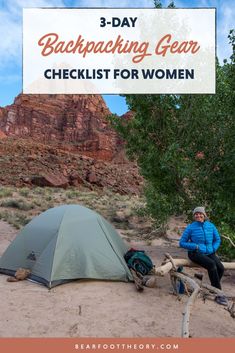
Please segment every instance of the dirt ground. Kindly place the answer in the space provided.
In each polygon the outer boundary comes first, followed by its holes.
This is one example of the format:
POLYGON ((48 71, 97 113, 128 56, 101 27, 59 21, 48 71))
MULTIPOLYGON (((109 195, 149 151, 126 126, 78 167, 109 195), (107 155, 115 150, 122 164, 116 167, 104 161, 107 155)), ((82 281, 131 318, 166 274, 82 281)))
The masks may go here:
MULTIPOLYGON (((158 279, 157 288, 147 288, 141 293, 137 292, 133 283, 129 283, 101 281, 76 281, 56 287, 50 290, 43 286, 29 281, 25 281, 10 283, 6 281, 7 276, 0 274, 0 290, 1 294, 0 309, 1 314, 0 329, 0 337, 181 337, 182 312, 188 297, 184 294, 180 301, 171 293, 171 284, 168 276, 158 279)), ((192 337, 235 337, 235 321, 224 307, 220 306, 213 301, 207 299, 205 303, 198 297, 193 310, 190 322, 190 332, 192 337)), ((177 247, 177 242, 173 240, 169 241, 160 239, 154 241, 150 247, 141 242, 133 242, 128 245, 146 249, 157 266, 162 262, 165 252, 169 252, 174 257, 185 257, 186 253, 177 247)), ((6 223, 0 220, 0 256, 15 236, 17 231, 6 223)), ((226 293, 235 296, 235 274, 227 272, 223 279, 223 288, 226 293)), ((209 281, 205 273, 205 281, 209 281)))

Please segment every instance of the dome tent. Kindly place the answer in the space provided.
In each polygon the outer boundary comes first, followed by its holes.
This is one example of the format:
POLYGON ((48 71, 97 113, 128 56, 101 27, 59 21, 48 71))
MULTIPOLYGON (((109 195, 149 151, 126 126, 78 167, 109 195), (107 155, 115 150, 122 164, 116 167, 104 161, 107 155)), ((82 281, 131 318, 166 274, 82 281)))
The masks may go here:
POLYGON ((3 254, 0 260, 0 273, 14 275, 15 271, 20 267, 30 269, 31 273, 28 278, 44 284, 50 288, 69 281, 77 279, 96 279, 125 281, 132 280, 132 276, 123 257, 127 249, 123 241, 115 229, 101 216, 95 212, 82 206, 76 205, 64 205, 49 209, 33 219, 24 227, 3 254))

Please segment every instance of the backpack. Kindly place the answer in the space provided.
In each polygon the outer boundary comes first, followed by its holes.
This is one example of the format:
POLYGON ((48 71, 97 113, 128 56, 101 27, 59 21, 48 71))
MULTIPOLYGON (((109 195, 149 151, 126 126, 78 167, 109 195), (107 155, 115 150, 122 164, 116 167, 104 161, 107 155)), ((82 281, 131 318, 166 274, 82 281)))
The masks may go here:
POLYGON ((133 269, 137 272, 139 272, 142 276, 146 275, 152 270, 154 266, 151 259, 149 257, 145 252, 144 250, 137 250, 132 248, 124 255, 124 259, 126 260, 128 267, 133 269))

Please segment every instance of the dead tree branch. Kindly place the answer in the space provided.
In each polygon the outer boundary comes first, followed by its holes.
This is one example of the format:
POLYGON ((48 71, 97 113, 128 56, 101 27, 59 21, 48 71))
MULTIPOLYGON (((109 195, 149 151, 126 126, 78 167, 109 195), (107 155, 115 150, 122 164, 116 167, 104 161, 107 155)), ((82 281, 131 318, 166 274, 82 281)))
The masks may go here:
MULTIPOLYGON (((186 338, 190 336, 189 329, 189 325, 190 317, 192 310, 194 304, 197 297, 200 292, 206 297, 209 293, 213 293, 215 295, 224 295, 223 291, 212 286, 208 284, 203 284, 202 281, 198 284, 195 279, 191 276, 184 272, 177 272, 177 268, 181 266, 190 267, 200 267, 199 265, 187 259, 173 259, 171 255, 167 253, 163 262, 161 266, 155 268, 154 275, 155 280, 148 280, 152 288, 156 282, 156 276, 163 276, 168 273, 170 274, 172 286, 173 286, 174 293, 177 292, 176 287, 176 281, 177 279, 183 282, 186 288, 192 288, 192 293, 187 302, 183 313, 182 328, 181 333, 182 337, 186 338)), ((223 261, 223 265, 225 269, 230 269, 235 270, 235 262, 227 263, 223 261)), ((234 302, 229 309, 230 314, 233 318, 234 312, 234 302)), ((148 286, 148 282, 146 282, 147 287, 148 286)))
POLYGON ((223 238, 228 240, 235 249, 235 245, 231 238, 228 236, 222 235, 223 238))
MULTIPOLYGON (((169 261, 156 268, 155 269, 155 275, 159 276, 163 276, 169 272, 173 267, 171 261, 169 261)), ((173 259, 175 267, 183 266, 188 267, 200 267, 200 266, 187 259, 173 259)), ((225 269, 230 269, 235 270, 235 262, 229 262, 231 263, 223 262, 221 263, 223 264, 225 269)))
POLYGON ((201 289, 199 285, 193 279, 182 274, 175 271, 173 275, 177 278, 178 278, 186 285, 190 286, 193 290, 192 294, 191 295, 188 300, 184 310, 182 314, 183 314, 181 337, 186 338, 190 337, 189 336, 189 325, 190 315, 195 301, 201 289))

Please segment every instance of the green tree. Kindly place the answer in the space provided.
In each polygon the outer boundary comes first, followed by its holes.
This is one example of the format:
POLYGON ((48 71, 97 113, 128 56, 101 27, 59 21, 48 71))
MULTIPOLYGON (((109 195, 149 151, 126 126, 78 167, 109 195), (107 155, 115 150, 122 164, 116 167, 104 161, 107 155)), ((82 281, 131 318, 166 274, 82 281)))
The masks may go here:
MULTIPOLYGON (((215 95, 125 95, 127 103, 134 115, 132 119, 127 120, 116 117, 112 119, 114 125, 126 142, 126 148, 130 157, 136 159, 142 174, 146 181, 145 193, 147 201, 147 211, 155 220, 160 232, 164 232, 167 220, 170 215, 182 213, 191 213, 191 209, 197 205, 205 205, 209 211, 210 217, 219 227, 225 233, 234 239, 235 215, 235 118, 234 114, 235 100, 235 57, 234 53, 235 43, 234 29, 229 33, 229 39, 233 49, 233 53, 230 62, 226 62, 221 66, 217 61, 216 70, 217 78, 215 95)), ((224 247, 224 254, 235 257, 235 249, 227 251, 224 247)))

